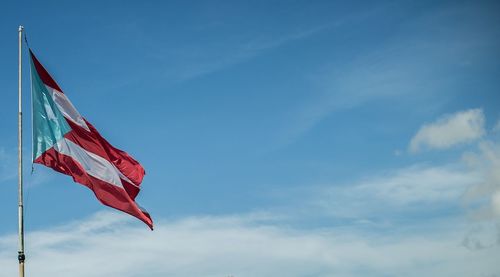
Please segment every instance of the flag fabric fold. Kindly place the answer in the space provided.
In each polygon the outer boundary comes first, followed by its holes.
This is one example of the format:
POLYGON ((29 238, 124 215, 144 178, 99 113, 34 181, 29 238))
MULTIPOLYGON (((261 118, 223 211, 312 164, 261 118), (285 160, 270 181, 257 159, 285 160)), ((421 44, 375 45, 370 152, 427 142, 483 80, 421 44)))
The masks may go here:
POLYGON ((112 146, 75 108, 59 86, 35 56, 30 48, 33 116, 33 161, 51 168, 61 173, 71 176, 75 182, 82 184, 92 190, 99 201, 103 204, 127 213, 141 220, 153 230, 153 223, 149 213, 140 207, 135 200, 145 173, 143 166, 127 153, 112 146))

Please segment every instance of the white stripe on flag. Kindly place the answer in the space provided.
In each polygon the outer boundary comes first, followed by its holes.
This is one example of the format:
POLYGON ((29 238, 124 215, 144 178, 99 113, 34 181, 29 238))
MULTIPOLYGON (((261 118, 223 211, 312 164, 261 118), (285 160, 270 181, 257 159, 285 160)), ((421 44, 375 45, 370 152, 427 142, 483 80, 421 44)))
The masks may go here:
MULTIPOLYGON (((90 130, 83 118, 76 109, 71 102, 66 96, 65 94, 47 85, 45 85, 47 89, 51 94, 53 99, 60 111, 66 119, 70 120, 76 124, 80 126, 90 132, 90 130)), ((140 186, 135 185, 131 180, 120 171, 112 164, 112 165, 118 173, 120 178, 134 186, 138 188, 140 186)))
POLYGON ((47 89, 51 94, 54 101, 63 115, 68 119, 90 132, 89 128, 83 119, 83 118, 75 108, 71 102, 66 96, 66 95, 59 91, 50 87, 50 86, 45 85, 47 89))
POLYGON ((110 184, 123 188, 118 172, 119 172, 113 164, 107 160, 97 155, 86 150, 80 146, 69 140, 63 138, 54 145, 54 149, 58 152, 62 154, 70 157, 77 162, 83 167, 87 174, 110 184))

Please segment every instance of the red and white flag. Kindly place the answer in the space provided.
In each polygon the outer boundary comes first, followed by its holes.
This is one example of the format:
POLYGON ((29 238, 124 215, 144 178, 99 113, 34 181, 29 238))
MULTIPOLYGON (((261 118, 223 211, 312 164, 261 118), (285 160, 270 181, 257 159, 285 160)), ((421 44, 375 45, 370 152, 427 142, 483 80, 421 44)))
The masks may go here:
POLYGON ((140 185, 145 174, 144 168, 133 158, 125 152, 114 147, 100 135, 98 131, 78 112, 58 85, 34 55, 30 48, 31 64, 33 118, 33 159, 35 163, 42 164, 64 174, 71 176, 75 182, 82 184, 92 190, 101 203, 129 214, 141 220, 153 230, 153 223, 150 215, 134 201, 140 190, 140 185))

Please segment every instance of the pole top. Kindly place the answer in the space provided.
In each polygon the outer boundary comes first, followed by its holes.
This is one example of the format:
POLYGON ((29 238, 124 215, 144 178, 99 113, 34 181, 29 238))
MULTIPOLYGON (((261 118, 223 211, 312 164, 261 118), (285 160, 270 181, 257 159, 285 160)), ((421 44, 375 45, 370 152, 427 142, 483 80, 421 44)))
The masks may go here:
POLYGON ((21 32, 25 29, 24 28, 21 24, 18 29, 19 32, 21 32))

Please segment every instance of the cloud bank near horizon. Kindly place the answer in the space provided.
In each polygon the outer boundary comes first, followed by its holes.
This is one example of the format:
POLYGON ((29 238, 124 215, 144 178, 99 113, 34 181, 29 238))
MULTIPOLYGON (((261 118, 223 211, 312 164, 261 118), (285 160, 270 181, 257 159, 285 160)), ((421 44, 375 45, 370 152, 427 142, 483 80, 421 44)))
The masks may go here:
MULTIPOLYGON (((489 276, 500 273, 500 267, 497 262, 500 248, 494 238, 500 234, 500 227, 488 226, 486 230, 472 232, 464 239, 462 233, 452 228, 444 228, 439 232, 430 232, 426 235, 410 233, 375 235, 364 234, 352 229, 325 229, 305 232, 278 224, 260 222, 259 216, 241 215, 210 217, 190 217, 173 221, 159 220, 156 231, 150 232, 143 226, 131 223, 131 218, 111 212, 100 212, 85 220, 27 233, 27 273, 39 276, 63 276, 71 272, 72 276, 223 276, 403 276, 489 276), (468 244, 485 246, 481 248, 469 248, 468 244)), ((6 276, 16 275, 17 270, 15 257, 16 249, 16 235, 0 236, 0 267, 6 276)))

